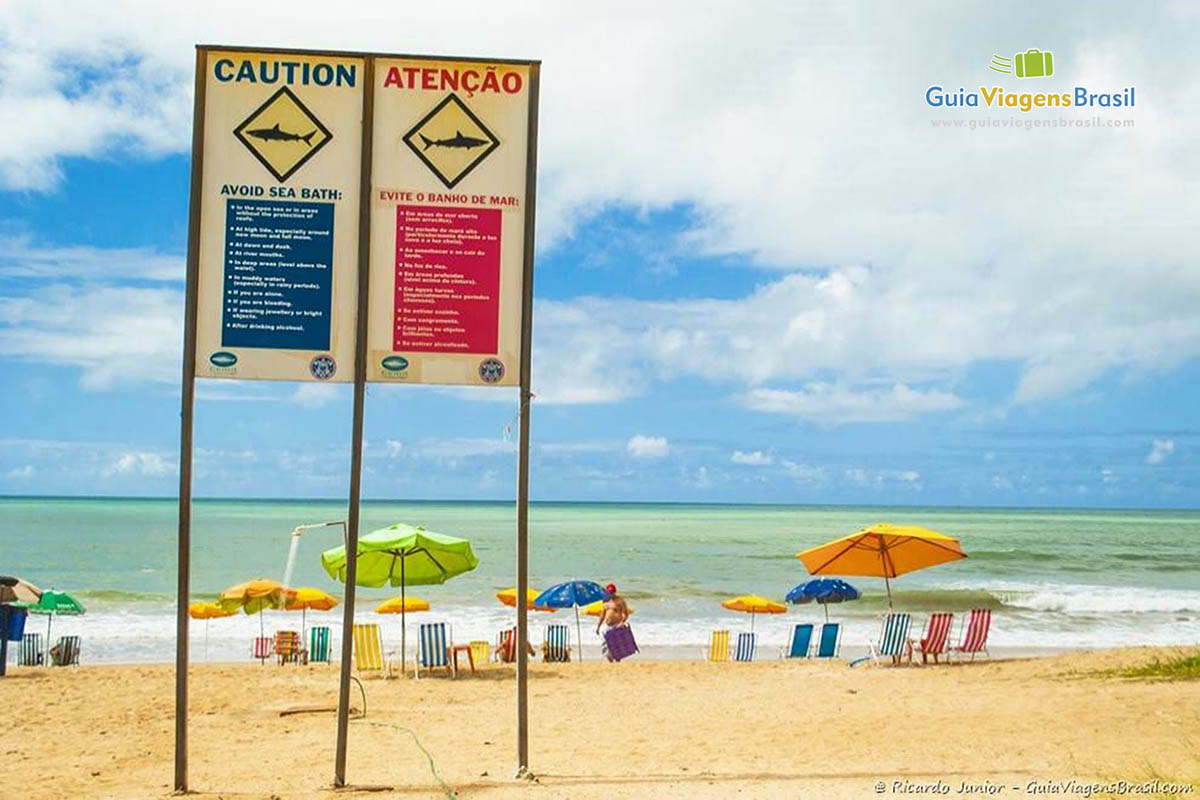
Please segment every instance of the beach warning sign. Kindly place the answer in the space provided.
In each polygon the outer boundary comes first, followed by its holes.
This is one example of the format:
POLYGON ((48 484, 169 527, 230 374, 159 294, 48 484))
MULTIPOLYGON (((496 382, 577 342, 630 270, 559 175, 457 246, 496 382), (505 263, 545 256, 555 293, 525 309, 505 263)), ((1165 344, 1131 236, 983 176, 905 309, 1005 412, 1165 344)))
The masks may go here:
POLYGON ((358 263, 358 235, 365 58, 332 55, 210 50, 204 52, 204 80, 202 174, 200 190, 195 363, 196 377, 334 382, 353 380, 358 263))
POLYGON ((506 386, 518 384, 529 159, 530 64, 380 58, 375 65, 370 265, 370 304, 368 316, 368 381, 506 386))
POLYGON ((405 135, 404 140, 413 153, 439 178, 446 187, 452 189, 501 144, 485 125, 456 94, 451 93, 440 102, 405 135))
POLYGON ((331 140, 332 134, 287 86, 280 89, 249 116, 234 130, 234 134, 279 182, 284 182, 331 140))

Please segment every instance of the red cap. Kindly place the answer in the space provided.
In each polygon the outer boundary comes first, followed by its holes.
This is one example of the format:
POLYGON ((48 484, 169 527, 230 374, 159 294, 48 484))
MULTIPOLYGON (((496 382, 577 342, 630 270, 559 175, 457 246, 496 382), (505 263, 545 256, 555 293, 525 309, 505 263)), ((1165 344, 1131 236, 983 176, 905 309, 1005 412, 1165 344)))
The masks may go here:
POLYGON ((609 583, 606 587, 606 591, 611 595, 615 595, 617 592, 617 588, 614 583, 609 583))

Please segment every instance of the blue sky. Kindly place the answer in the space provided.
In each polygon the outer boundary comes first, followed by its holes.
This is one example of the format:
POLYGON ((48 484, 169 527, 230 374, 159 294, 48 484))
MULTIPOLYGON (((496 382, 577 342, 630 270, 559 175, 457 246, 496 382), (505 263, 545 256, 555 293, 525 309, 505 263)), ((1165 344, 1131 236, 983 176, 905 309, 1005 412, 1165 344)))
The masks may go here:
MULTIPOLYGON (((1090 5, 1086 23, 1066 9, 1039 8, 1037 20, 1010 8, 914 6, 903 13, 858 6, 779 6, 683 15, 680 9, 612 6, 601 16, 533 3, 506 10, 468 2, 453 33, 429 10, 406 12, 406 35, 397 42, 368 23, 396 12, 368 3, 332 23, 300 2, 269 43, 260 32, 271 8, 231 15, 220 2, 177 16, 143 3, 107 12, 2 11, 10 37, 0 61, 0 115, 11 127, 0 139, 0 360, 7 390, 0 395, 0 494, 173 495, 177 478, 179 341, 186 228, 192 44, 202 41, 543 58, 544 71, 536 290, 532 492, 534 499, 819 503, 1199 507, 1200 267, 1196 261, 1196 90, 1187 76, 1198 16, 1187 6, 1090 5), (934 129, 932 120, 1029 120, 1014 110, 932 109, 923 102, 928 86, 1031 88, 985 69, 991 54, 1053 49, 1057 71, 1038 91, 1138 89, 1136 108, 1044 113, 1042 117, 1133 121, 1126 129, 934 129)), ((196 494, 206 496, 342 497, 348 484, 350 388, 201 381, 197 411, 196 494)), ((371 386, 367 399, 365 497, 509 499, 515 483, 515 395, 506 390, 371 386)))

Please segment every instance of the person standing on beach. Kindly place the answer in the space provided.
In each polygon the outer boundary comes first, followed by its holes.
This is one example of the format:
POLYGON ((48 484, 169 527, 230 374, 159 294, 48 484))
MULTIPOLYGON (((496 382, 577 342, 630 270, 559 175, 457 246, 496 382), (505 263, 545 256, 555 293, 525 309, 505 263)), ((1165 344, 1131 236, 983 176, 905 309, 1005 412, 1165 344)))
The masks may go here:
POLYGON ((609 597, 605 600, 596 628, 596 634, 601 635, 601 628, 610 629, 618 627, 626 623, 630 615, 628 606, 625 600, 617 594, 617 587, 612 582, 605 587, 609 597))

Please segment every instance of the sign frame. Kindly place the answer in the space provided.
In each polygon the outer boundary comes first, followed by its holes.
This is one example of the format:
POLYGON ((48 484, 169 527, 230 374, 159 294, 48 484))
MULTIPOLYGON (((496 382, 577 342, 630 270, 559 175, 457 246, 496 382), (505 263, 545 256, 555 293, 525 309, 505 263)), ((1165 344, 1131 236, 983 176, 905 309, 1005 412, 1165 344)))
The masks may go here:
MULTIPOLYGON (((517 484, 516 565, 518 597, 528 590, 529 425, 530 421, 534 242, 540 60, 400 54, 365 51, 326 50, 198 44, 196 48, 181 393, 179 500, 177 547, 177 573, 174 788, 177 793, 188 792, 188 705, 189 619, 187 610, 190 588, 192 470, 201 240, 208 71, 208 59, 211 52, 353 59, 362 60, 363 73, 357 233, 357 295, 355 308, 354 389, 349 505, 346 535, 347 577, 344 601, 334 786, 345 787, 350 679, 361 490, 364 409, 367 378, 373 140, 376 60, 388 60, 518 66, 528 68, 525 181, 519 359, 519 451, 517 484)), ((517 777, 529 777, 528 736, 528 660, 525 648, 517 648, 517 777)), ((527 611, 524 604, 517 604, 517 634, 519 642, 528 639, 527 611)))

